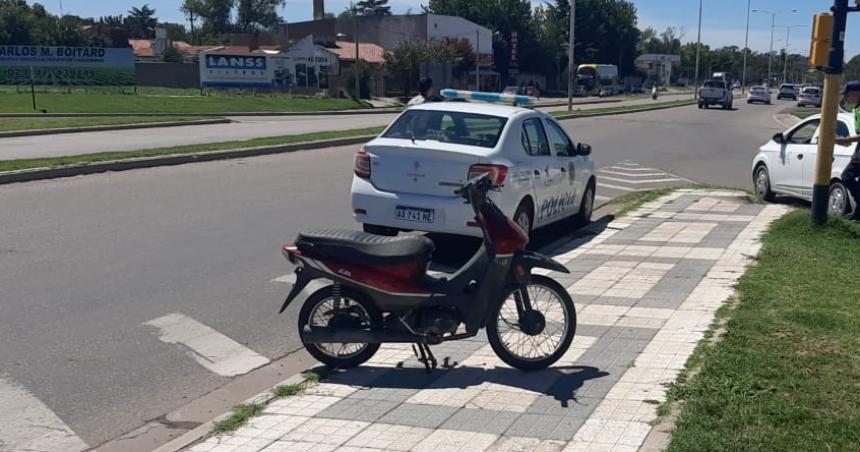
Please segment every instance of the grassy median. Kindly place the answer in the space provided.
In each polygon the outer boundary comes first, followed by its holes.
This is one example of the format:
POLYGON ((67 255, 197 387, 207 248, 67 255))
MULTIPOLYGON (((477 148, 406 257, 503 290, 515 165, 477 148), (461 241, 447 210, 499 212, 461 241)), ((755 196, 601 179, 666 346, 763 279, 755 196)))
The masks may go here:
POLYGON ((670 402, 681 407, 669 452, 742 451, 860 451, 860 273, 860 225, 834 218, 823 229, 812 225, 807 211, 796 211, 777 221, 763 238, 763 248, 757 263, 738 281, 739 300, 732 308, 724 308, 720 314, 726 321, 726 332, 716 344, 701 346, 690 362, 694 375, 691 379, 682 378, 670 391, 670 402))
POLYGON ((74 117, 50 118, 0 118, 0 132, 5 131, 16 131, 50 129, 118 125, 143 124, 165 122, 180 122, 204 119, 210 119, 212 118, 195 117, 191 116, 167 117, 141 117, 129 116, 127 117, 101 117, 79 118, 74 117))
MULTIPOLYGON (((85 91, 76 89, 65 92, 52 89, 45 92, 37 92, 36 97, 37 109, 43 109, 50 113, 189 113, 262 112, 296 112, 359 109, 368 108, 367 104, 348 99, 267 93, 254 93, 208 92, 202 96, 198 91, 180 90, 147 90, 140 88, 137 94, 125 91, 112 91, 99 90, 85 91)), ((0 104, 0 113, 33 113, 30 91, 5 88, 0 91, 3 100, 0 104)))
POLYGON ((383 131, 382 127, 355 129, 341 131, 321 132, 254 139, 250 140, 179 146, 130 151, 107 152, 59 157, 0 161, 0 172, 40 168, 47 168, 71 165, 76 165, 118 160, 185 154, 213 152, 265 146, 275 146, 342 138, 374 135, 383 131))
POLYGON ((559 119, 612 114, 633 113, 639 111, 645 111, 664 108, 668 108, 695 104, 696 100, 675 100, 677 101, 655 102, 653 103, 611 107, 590 109, 581 109, 570 112, 566 111, 553 111, 549 113, 559 119))

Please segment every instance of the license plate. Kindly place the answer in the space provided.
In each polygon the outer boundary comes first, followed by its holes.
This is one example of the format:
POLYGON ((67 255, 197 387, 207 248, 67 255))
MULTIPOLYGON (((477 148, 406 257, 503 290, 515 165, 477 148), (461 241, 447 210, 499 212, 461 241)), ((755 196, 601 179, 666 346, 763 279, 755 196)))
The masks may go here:
POLYGON ((432 209, 415 208, 413 207, 397 206, 395 212, 396 219, 408 221, 430 223, 434 222, 434 210, 432 209))

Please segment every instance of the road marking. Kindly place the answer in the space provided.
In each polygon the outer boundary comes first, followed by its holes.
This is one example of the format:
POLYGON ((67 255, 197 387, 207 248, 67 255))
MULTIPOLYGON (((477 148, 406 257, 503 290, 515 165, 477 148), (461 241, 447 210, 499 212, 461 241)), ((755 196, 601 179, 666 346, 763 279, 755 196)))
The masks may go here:
POLYGON ((603 188, 624 191, 637 191, 636 189, 625 187, 607 184, 606 184, 599 182, 596 185, 603 188))
POLYGON ((648 168, 642 167, 644 168, 624 167, 614 166, 610 166, 605 168, 606 169, 612 169, 628 171, 636 171, 640 172, 649 171, 657 171, 653 168, 648 168))
POLYGON ((635 184, 659 183, 668 182, 675 182, 680 180, 676 178, 649 179, 647 180, 634 180, 615 178, 607 176, 601 176, 601 179, 609 180, 619 182, 635 184))
POLYGON ((182 344, 187 348, 191 357, 200 364, 216 374, 227 377, 231 377, 244 374, 269 363, 268 359, 228 337, 205 325, 181 313, 173 313, 144 323, 144 325, 151 326, 159 329, 159 340, 171 344, 182 344))
POLYGON ((603 169, 599 171, 602 173, 611 174, 630 177, 645 177, 662 176, 666 176, 666 173, 662 172, 638 173, 630 173, 603 169))
POLYGON ((0 378, 0 435, 0 450, 14 452, 78 452, 88 449, 88 445, 81 440, 64 422, 43 403, 27 390, 10 381, 0 378))

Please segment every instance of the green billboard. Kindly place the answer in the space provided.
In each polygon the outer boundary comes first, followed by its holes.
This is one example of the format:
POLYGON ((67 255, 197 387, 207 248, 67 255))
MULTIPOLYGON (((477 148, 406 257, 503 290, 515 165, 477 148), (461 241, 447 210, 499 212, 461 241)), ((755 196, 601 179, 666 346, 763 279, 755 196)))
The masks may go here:
POLYGON ((134 55, 131 48, 62 47, 58 46, 6 46, 0 46, 0 85, 28 84, 47 85, 135 85, 134 55))

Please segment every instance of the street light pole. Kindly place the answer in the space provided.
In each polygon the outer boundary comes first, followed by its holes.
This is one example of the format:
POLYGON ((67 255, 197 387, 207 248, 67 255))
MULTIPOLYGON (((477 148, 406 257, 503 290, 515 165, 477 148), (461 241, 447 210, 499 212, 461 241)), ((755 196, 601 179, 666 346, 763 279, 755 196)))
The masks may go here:
POLYGON ((747 60, 749 51, 748 45, 750 14, 751 0, 748 0, 746 22, 746 26, 745 41, 743 59, 742 82, 742 94, 745 92, 746 86, 747 60))
POLYGON ((793 28, 797 28, 806 27, 806 25, 791 25, 786 27, 787 31, 786 40, 784 68, 783 83, 788 83, 788 63, 790 52, 790 41, 789 43, 790 35, 790 30, 793 28))
POLYGON ((574 61, 575 25, 575 16, 576 0, 570 0, 569 29, 568 58, 568 111, 572 111, 573 103, 573 97, 576 84, 576 78, 574 61))
POLYGON ((772 17, 771 32, 770 49, 768 61, 768 73, 767 86, 770 87, 772 78, 772 70, 773 48, 774 38, 775 22, 775 18, 777 14, 792 12, 792 13, 796 13, 797 9, 777 11, 762 10, 758 9, 753 9, 752 12, 759 12, 764 13, 771 14, 772 17))
POLYGON ((697 35, 696 56, 695 73, 695 82, 694 80, 695 87, 694 94, 694 98, 698 99, 699 87, 699 73, 700 57, 701 37, 702 15, 702 0, 699 0, 698 32, 697 35))
POLYGON ((476 72, 476 91, 480 91, 480 56, 481 58, 480 49, 480 33, 479 29, 476 29, 476 72))

